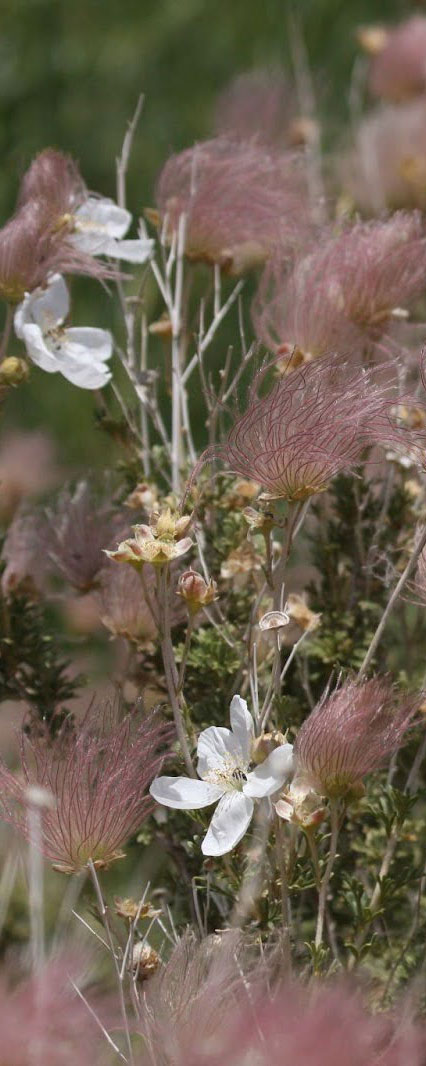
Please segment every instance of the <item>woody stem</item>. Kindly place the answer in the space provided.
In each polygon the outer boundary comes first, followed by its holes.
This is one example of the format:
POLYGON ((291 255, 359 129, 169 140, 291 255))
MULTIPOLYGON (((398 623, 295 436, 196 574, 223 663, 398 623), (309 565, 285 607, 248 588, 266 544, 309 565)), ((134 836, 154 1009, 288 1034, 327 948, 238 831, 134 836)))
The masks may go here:
POLYGON ((335 800, 330 802, 331 834, 329 855, 323 878, 319 890, 318 909, 315 944, 316 949, 322 944, 324 923, 328 890, 332 872, 337 852, 337 847, 339 828, 338 803, 335 800))

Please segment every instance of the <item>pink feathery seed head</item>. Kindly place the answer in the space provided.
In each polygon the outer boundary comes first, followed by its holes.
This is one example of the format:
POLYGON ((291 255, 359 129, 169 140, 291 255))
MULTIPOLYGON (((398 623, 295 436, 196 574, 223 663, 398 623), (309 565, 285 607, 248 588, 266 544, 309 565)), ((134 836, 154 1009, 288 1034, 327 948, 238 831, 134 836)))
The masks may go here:
POLYGON ((267 265, 255 303, 253 316, 258 336, 277 350, 284 344, 294 346, 309 359, 331 350, 344 354, 357 348, 361 351, 367 339, 377 340, 392 320, 392 314, 409 308, 425 289, 426 232, 420 212, 400 212, 384 222, 359 222, 345 229, 337 236, 326 234, 310 253, 297 261, 292 271, 288 273, 280 262, 267 265))
POLYGON ((415 15, 393 28, 386 28, 382 35, 382 47, 378 47, 371 59, 368 82, 370 91, 375 97, 383 98, 396 103, 424 93, 426 89, 426 17, 422 15, 415 15))
POLYGON ((376 108, 361 121, 356 130, 353 146, 343 160, 341 167, 341 180, 359 208, 366 214, 378 214, 386 210, 418 208, 424 210, 426 206, 426 97, 420 97, 401 105, 376 108))
MULTIPOLYGON (((18 982, 12 981, 9 972, 0 974, 0 1038, 1 1042, 0 1061, 8 1066, 33 1066, 36 1062, 46 1066, 92 1066, 104 1048, 97 1024, 73 985, 86 976, 87 964, 71 951, 50 960, 35 976, 25 977, 18 982)), ((96 1015, 106 1021, 106 1006, 110 1016, 110 1004, 103 1004, 98 999, 94 1004, 96 1015)))
POLYGON ((81 205, 88 196, 88 191, 76 163, 70 156, 49 147, 37 155, 24 175, 21 182, 18 199, 18 208, 31 201, 44 201, 50 204, 52 215, 59 217, 68 213, 73 213, 77 207, 81 205))
POLYGON ((20 209, 0 230, 0 298, 11 304, 18 304, 26 293, 46 282, 48 274, 55 269, 59 241, 52 242, 50 238, 50 228, 46 220, 46 211, 38 203, 31 201, 20 209))
MULTIPOLYGON (((105 562, 101 575, 100 588, 97 597, 100 617, 103 624, 114 636, 124 637, 142 648, 151 645, 158 635, 158 629, 145 598, 144 591, 139 574, 133 568, 126 566, 116 566, 112 561, 105 562)), ((156 594, 156 580, 154 568, 146 568, 145 578, 151 597, 151 602, 157 603, 156 594)))
POLYGON ((53 444, 49 436, 42 432, 30 432, 6 433, 0 440, 0 514, 2 521, 7 522, 14 515, 22 500, 43 494, 58 481, 59 472, 55 464, 55 456, 53 444))
POLYGON ((259 144, 220 137, 197 145, 169 158, 159 177, 156 193, 162 219, 169 231, 176 231, 181 215, 186 217, 186 254, 192 259, 218 264, 229 273, 238 274, 265 262, 275 247, 294 248, 304 242, 313 228, 309 214, 306 177, 303 162, 295 153, 274 151, 259 144))
POLYGON ((257 338, 273 352, 284 355, 294 349, 290 368, 307 363, 332 351, 344 357, 362 349, 362 336, 358 327, 345 316, 341 304, 341 293, 339 284, 324 271, 324 265, 318 252, 314 252, 290 266, 288 260, 279 255, 273 256, 266 265, 262 274, 252 308, 252 318, 257 338))
POLYGON ((48 548, 50 557, 60 573, 72 586, 84 592, 94 587, 106 562, 103 550, 106 545, 113 545, 123 524, 123 517, 114 512, 110 502, 100 500, 87 482, 81 481, 73 491, 65 489, 58 499, 55 509, 48 510, 49 539, 48 548))
POLYGON ((366 1009, 357 988, 341 980, 315 990, 288 983, 281 986, 268 996, 252 995, 239 1005, 229 1002, 221 1012, 221 1023, 209 1040, 203 1042, 202 1035, 194 1032, 192 1051, 186 1058, 177 1057, 175 1066, 245 1066, 249 1063, 257 1066, 366 1066, 424 1066, 424 1026, 406 1020, 395 1012, 373 1016, 366 1009))
MULTIPOLYGON (((146 986, 140 1021, 141 1029, 150 1048, 155 1049, 155 1062, 160 1066, 186 1066, 204 1061, 196 1056, 215 1044, 222 1027, 228 1025, 247 1003, 247 987, 249 980, 254 991, 262 980, 261 966, 249 956, 241 931, 227 930, 198 941, 192 932, 187 933, 177 943, 168 961, 160 967, 146 986)), ((141 1066, 146 1061, 142 1055, 141 1066)))
POLYGON ((295 742, 296 780, 303 780, 320 794, 331 797, 343 796, 358 786, 364 776, 382 765, 400 746, 407 730, 412 723, 422 697, 399 697, 388 679, 377 677, 364 682, 347 681, 330 694, 326 693, 302 725, 295 742))
POLYGON ((56 224, 53 206, 46 201, 38 200, 28 200, 0 230, 0 299, 14 305, 21 302, 25 294, 45 284, 50 274, 57 272, 85 274, 99 279, 116 277, 116 273, 108 266, 99 262, 93 257, 82 252, 68 240, 69 234, 67 224, 59 228, 56 224))
POLYGON ((143 717, 131 712, 122 719, 118 706, 100 709, 92 705, 82 723, 73 728, 67 720, 53 742, 46 734, 22 735, 21 772, 19 777, 0 763, 0 781, 2 792, 0 810, 6 820, 12 823, 25 838, 29 839, 28 806, 35 791, 46 797, 46 802, 40 806, 42 823, 42 852, 58 871, 71 874, 84 869, 90 858, 96 866, 105 867, 122 855, 121 849, 141 825, 152 809, 153 804, 147 790, 153 778, 160 772, 164 759, 164 746, 171 738, 173 732, 170 726, 163 723, 156 712, 143 717))
POLYGON ((288 138, 288 129, 291 117, 295 110, 294 97, 294 89, 281 71, 273 71, 258 69, 238 75, 219 96, 215 107, 215 126, 217 135, 244 141, 254 140, 267 145, 285 145, 288 138))
POLYGON ((33 512, 23 509, 18 511, 9 527, 3 546, 0 557, 5 566, 1 576, 1 590, 6 598, 15 592, 25 592, 31 596, 38 595, 45 589, 48 575, 51 568, 49 558, 46 550, 48 542, 48 528, 44 516, 38 512, 33 512))
POLYGON ((392 405, 388 385, 375 384, 371 372, 341 364, 333 357, 325 357, 282 376, 264 396, 259 394, 267 368, 258 374, 251 392, 249 405, 245 413, 236 420, 223 444, 206 450, 194 468, 189 483, 188 492, 205 463, 217 458, 222 460, 228 470, 259 483, 269 498, 281 498, 291 501, 302 500, 325 490, 333 477, 340 472, 352 469, 366 448, 374 444, 405 443, 407 432, 392 423, 390 412, 392 405))

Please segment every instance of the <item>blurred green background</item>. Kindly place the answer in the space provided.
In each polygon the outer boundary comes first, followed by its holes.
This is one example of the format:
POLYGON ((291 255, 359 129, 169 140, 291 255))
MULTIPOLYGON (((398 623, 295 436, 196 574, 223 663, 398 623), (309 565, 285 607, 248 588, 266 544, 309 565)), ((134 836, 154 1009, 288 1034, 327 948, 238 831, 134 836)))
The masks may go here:
MULTIPOLYGON (((223 0, 39 0, 0 0, 0 142, 1 154, 0 209, 4 222, 14 207, 18 179, 36 152, 49 145, 70 152, 78 161, 89 188, 115 196, 115 162, 126 127, 140 92, 145 94, 145 108, 133 149, 128 184, 129 206, 136 216, 152 199, 153 182, 167 155, 209 134, 215 98, 236 73, 255 67, 289 65, 289 17, 295 15, 301 28, 318 92, 319 107, 331 137, 345 122, 349 77, 357 51, 354 31, 361 22, 395 21, 422 7, 398 0, 223 0)), ((57 439, 62 460, 76 467, 102 462, 108 454, 108 442, 93 427, 93 397, 60 379, 34 371, 30 382, 8 397, 2 423, 48 427, 57 439)), ((74 283, 79 323, 108 326, 112 320, 111 300, 92 282, 74 283)))

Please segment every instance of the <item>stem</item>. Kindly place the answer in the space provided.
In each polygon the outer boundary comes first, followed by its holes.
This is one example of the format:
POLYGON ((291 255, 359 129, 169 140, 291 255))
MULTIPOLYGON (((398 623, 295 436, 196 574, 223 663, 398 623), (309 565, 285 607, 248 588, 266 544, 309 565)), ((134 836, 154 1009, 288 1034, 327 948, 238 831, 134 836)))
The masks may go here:
POLYGON ((126 1008, 124 993, 124 975, 122 975, 117 958, 106 905, 104 901, 100 884, 93 861, 89 858, 88 866, 94 888, 100 914, 106 935, 109 949, 113 959, 118 985, 120 1006, 129 1057, 128 1061, 134 1066, 134 1059, 126 1008))
POLYGON ((163 566, 159 576, 159 590, 161 634, 161 649, 168 693, 172 710, 178 739, 188 774, 193 778, 197 776, 193 765, 181 707, 178 694, 179 690, 179 679, 172 645, 168 604, 168 566, 163 566))
POLYGON ((30 928, 31 932, 30 941, 33 972, 37 973, 43 966, 44 962, 44 885, 42 849, 42 823, 40 806, 37 801, 33 802, 30 799, 28 811, 29 851, 28 855, 29 865, 29 894, 30 928))
POLYGON ((189 616, 186 634, 178 680, 178 693, 182 691, 187 659, 190 647, 192 635, 194 627, 194 616, 189 616))
POLYGON ((6 312, 4 327, 0 345, 0 362, 4 359, 7 353, 7 350, 10 337, 13 320, 13 308, 8 304, 6 312))
POLYGON ((273 601, 273 606, 274 610, 281 610, 283 605, 284 583, 285 573, 291 547, 295 525, 299 511, 299 504, 289 503, 283 544, 281 554, 273 573, 274 596, 273 601))
POLYGON ((331 830, 330 851, 324 875, 319 891, 317 923, 315 941, 315 947, 317 948, 322 944, 324 923, 328 890, 331 876, 336 856, 339 829, 338 806, 336 801, 330 801, 331 830))
POLYGON ((288 971, 291 971, 290 930, 291 919, 290 916, 290 905, 285 850, 285 837, 283 821, 278 815, 275 815, 276 841, 276 852, 277 864, 280 875, 281 887, 281 901, 282 917, 285 936, 285 947, 288 971))
POLYGON ((373 658, 392 610, 404 587, 414 570, 418 560, 426 544, 426 526, 409 560, 390 597, 380 622, 373 637, 360 669, 358 677, 361 678, 365 674, 369 667, 373 658))
POLYGON ((172 449, 171 453, 172 467, 172 490, 178 494, 180 490, 180 475, 182 444, 182 410, 181 347, 182 319, 183 258, 185 246, 186 224, 185 215, 179 217, 174 307, 171 317, 172 325, 172 343, 171 360, 172 382, 172 449))

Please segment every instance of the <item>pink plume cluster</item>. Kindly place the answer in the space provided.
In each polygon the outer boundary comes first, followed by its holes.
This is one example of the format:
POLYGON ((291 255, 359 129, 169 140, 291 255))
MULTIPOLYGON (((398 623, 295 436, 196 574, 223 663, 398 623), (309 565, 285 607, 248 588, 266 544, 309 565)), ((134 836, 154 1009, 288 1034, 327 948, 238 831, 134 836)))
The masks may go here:
POLYGON ((372 56, 369 73, 369 87, 372 95, 394 102, 403 101, 426 91, 426 16, 415 15, 393 28, 383 29, 381 43, 378 34, 378 48, 372 56))
POLYGON ((3 973, 0 978, 0 1061, 8 1066, 75 1066, 77 1062, 83 1066, 92 1066, 98 1059, 100 1042, 99 1031, 85 1004, 74 989, 71 982, 72 971, 76 969, 76 960, 64 954, 50 962, 36 975, 24 979, 14 984, 3 973))
POLYGON ((364 682, 348 681, 330 694, 326 693, 302 725, 295 742, 296 774, 295 781, 300 782, 322 795, 331 797, 343 795, 358 787, 364 776, 382 765, 400 746, 418 708, 419 697, 399 699, 391 685, 386 679, 376 677, 364 682))
POLYGON ((253 309, 253 317, 258 337, 274 351, 296 348, 308 361, 333 350, 344 356, 357 351, 360 356, 368 343, 378 339, 389 324, 395 309, 408 309, 424 290, 426 263, 426 233, 421 212, 400 212, 385 221, 355 223, 336 236, 328 234, 290 270, 282 258, 272 262, 265 268, 253 309))
MULTIPOLYGON (((270 499, 281 498, 289 501, 302 500, 326 489, 331 479, 340 472, 353 468, 365 449, 374 444, 393 444, 407 447, 407 441, 412 439, 409 431, 392 422, 392 403, 388 387, 373 382, 371 373, 336 363, 334 358, 326 358, 291 371, 291 358, 288 365, 290 372, 280 378, 264 396, 259 393, 266 371, 259 374, 251 391, 249 405, 245 413, 236 420, 224 442, 205 451, 196 465, 190 480, 190 487, 205 462, 220 458, 227 469, 259 483, 270 499)), ((421 459, 421 449, 416 445, 421 459)))
POLYGON ((0 298, 11 304, 17 304, 21 302, 25 294, 44 284, 51 273, 79 273, 101 278, 114 276, 110 267, 81 251, 68 239, 72 229, 70 211, 88 195, 77 167, 68 157, 50 148, 36 157, 22 180, 16 212, 0 230, 0 298))
POLYGON ((419 97, 398 106, 390 105, 375 109, 360 122, 355 133, 354 143, 341 168, 344 186, 364 213, 377 214, 386 209, 393 210, 403 208, 424 210, 426 206, 426 97, 419 97))
POLYGON ((192 259, 218 264, 229 274, 239 274, 266 261, 277 246, 288 249, 299 246, 312 230, 307 198, 306 178, 302 161, 295 153, 274 151, 252 141, 242 141, 219 137, 199 144, 170 158, 161 172, 157 185, 156 195, 163 222, 169 231, 176 231, 181 215, 186 217, 186 254, 192 259))
POLYGON ((47 801, 42 805, 43 853, 59 871, 72 874, 84 868, 90 858, 96 866, 105 866, 121 856, 121 848, 142 823, 152 809, 152 801, 147 792, 148 785, 160 771, 164 759, 163 746, 170 738, 170 727, 163 724, 156 713, 138 720, 133 713, 121 718, 117 708, 99 712, 99 708, 92 706, 81 724, 74 728, 67 720, 53 742, 43 733, 22 737, 21 773, 19 777, 0 763, 1 812, 25 837, 29 836, 27 813, 33 787, 44 792, 47 801))
POLYGON ((248 1066, 324 1066, 408 1066, 421 1066, 424 1062, 424 1045, 425 1035, 423 1027, 398 1016, 368 1014, 355 988, 335 983, 316 992, 287 984, 278 988, 270 998, 246 1000, 244 1007, 227 1018, 227 1008, 223 1010, 213 1037, 204 1043, 194 1038, 192 1053, 187 1059, 177 1058, 175 1066, 248 1066))

